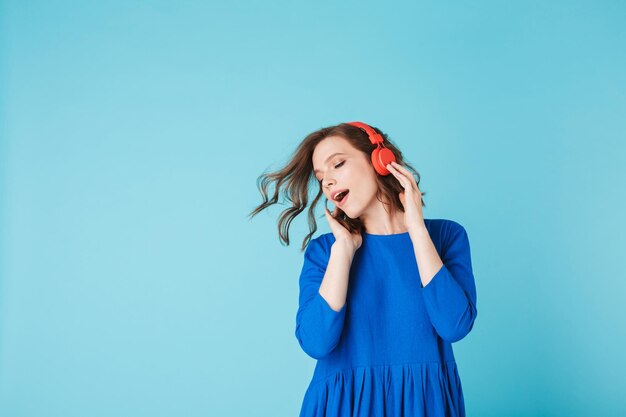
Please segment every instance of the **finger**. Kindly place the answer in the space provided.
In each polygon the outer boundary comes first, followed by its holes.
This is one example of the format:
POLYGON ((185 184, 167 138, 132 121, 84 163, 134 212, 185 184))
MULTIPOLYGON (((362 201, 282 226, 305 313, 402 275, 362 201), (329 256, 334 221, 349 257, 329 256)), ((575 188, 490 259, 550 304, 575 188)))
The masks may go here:
POLYGON ((392 164, 387 164, 387 168, 398 180, 405 189, 409 187, 410 187, 410 183, 408 179, 406 178, 405 174, 396 169, 392 164))
POLYGON ((325 210, 328 223, 333 234, 337 235, 337 233, 341 233, 345 229, 337 219, 336 220, 327 208, 325 210))
POLYGON ((337 219, 336 219, 334 214, 333 213, 337 210, 335 209, 332 214, 326 207, 325 210, 327 217, 328 222, 332 224, 334 223, 338 223, 337 219))
POLYGON ((399 196, 400 202, 404 208, 406 205, 406 201, 403 193, 400 193, 399 196))
POLYGON ((334 221, 336 221, 333 217, 328 208, 325 208, 325 213, 327 221, 331 227, 332 229, 332 225, 334 221))
POLYGON ((408 169, 394 161, 392 161, 391 164, 393 168, 394 168, 401 173, 406 177, 410 179, 414 182, 415 182, 415 178, 412 172, 411 173, 408 169))
POLYGON ((394 161, 392 161, 390 165, 405 176, 405 177, 409 179, 412 185, 415 189, 419 190, 417 183, 414 176, 412 172, 411 172, 403 166, 394 161))

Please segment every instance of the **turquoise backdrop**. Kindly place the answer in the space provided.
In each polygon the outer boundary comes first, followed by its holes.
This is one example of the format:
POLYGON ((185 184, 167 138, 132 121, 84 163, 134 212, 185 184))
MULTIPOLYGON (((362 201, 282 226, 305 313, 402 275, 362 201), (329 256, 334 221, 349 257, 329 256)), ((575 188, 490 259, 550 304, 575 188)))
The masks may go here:
MULTIPOLYGON (((302 253, 298 249, 307 229, 304 215, 294 220, 288 248, 279 243, 275 221, 286 205, 275 206, 251 220, 246 216, 261 200, 255 181, 263 171, 280 168, 306 134, 323 126, 355 120, 368 122, 386 132, 420 173, 426 217, 454 219, 468 230, 476 281, 478 316, 472 332, 454 346, 469 416, 626 416, 626 304, 626 186, 626 3, 622 1, 167 1, 121 1, 89 2, 12 0, 0 2, 0 415, 4 417, 215 416, 296 416, 316 362, 301 350, 294 334, 302 253)), ((318 234, 330 231, 320 209, 318 234)))

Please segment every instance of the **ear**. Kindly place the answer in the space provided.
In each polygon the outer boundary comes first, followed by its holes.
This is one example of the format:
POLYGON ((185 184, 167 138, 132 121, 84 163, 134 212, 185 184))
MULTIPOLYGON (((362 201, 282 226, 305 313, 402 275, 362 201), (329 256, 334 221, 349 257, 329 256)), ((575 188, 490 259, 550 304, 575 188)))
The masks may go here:
POLYGON ((404 191, 403 191, 399 193, 399 197, 401 202, 404 207, 405 203, 405 198, 404 191))

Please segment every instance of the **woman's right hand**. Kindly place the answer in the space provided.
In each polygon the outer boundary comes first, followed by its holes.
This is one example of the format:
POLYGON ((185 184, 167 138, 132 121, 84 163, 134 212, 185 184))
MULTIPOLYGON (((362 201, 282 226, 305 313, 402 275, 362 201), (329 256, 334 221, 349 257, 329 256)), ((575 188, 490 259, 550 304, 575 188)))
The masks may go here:
POLYGON ((355 252, 359 249, 362 243, 362 235, 359 233, 351 233, 335 218, 339 211, 339 209, 336 205, 331 215, 330 211, 325 207, 325 214, 336 242, 341 242, 348 245, 349 248, 355 252))

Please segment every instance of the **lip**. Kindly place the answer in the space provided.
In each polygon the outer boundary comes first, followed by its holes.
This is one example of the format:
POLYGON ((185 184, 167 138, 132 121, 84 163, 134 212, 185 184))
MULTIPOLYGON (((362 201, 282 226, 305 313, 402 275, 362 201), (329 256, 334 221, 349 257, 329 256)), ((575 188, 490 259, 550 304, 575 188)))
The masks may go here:
POLYGON ((346 189, 335 189, 331 194, 331 198, 333 202, 336 202, 336 200, 334 200, 333 196, 341 192, 348 191, 350 190, 346 189))
POLYGON ((344 198, 339 202, 335 201, 335 204, 340 207, 344 206, 347 201, 349 197, 349 193, 344 196, 344 198))

